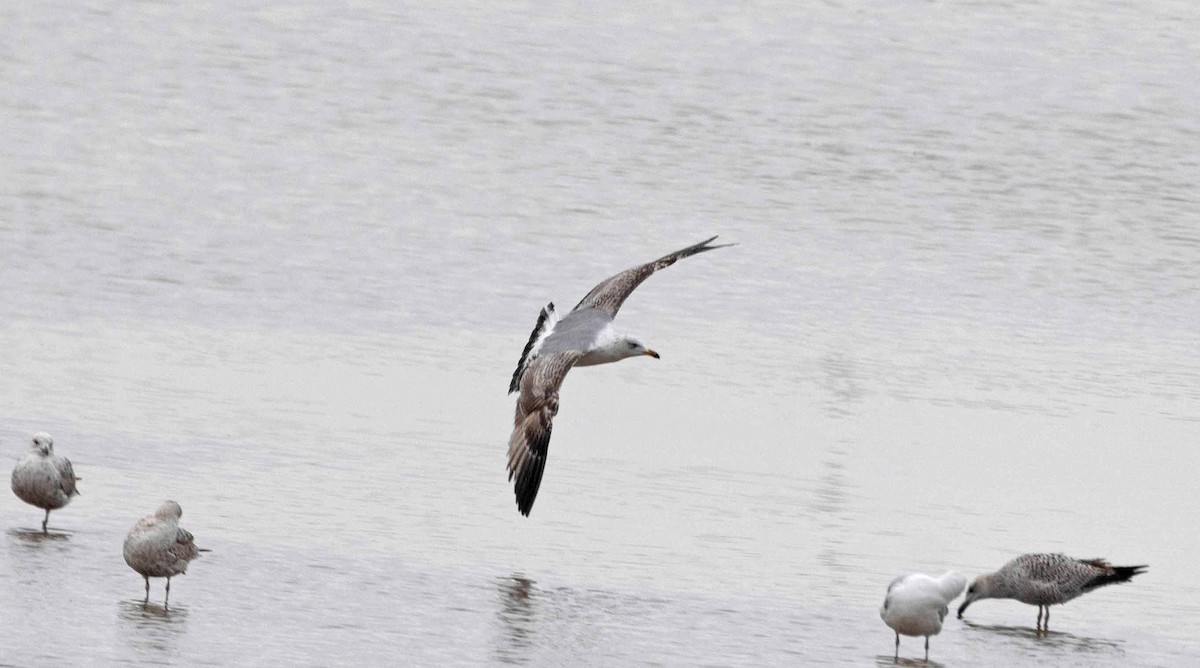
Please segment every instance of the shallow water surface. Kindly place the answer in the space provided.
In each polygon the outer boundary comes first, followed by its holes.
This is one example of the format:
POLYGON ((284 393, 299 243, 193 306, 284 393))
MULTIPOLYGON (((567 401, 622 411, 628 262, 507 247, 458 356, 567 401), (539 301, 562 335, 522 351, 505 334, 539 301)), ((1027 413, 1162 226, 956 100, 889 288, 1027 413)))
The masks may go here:
MULTIPOLYGON (((1049 636, 1034 635, 1035 608, 1010 601, 982 601, 931 641, 931 665, 1187 666, 1200 656, 1200 590, 1193 575, 1200 432, 1200 205, 1200 99, 1194 86, 1200 15, 1192 3, 883 7, 858 3, 509 8, 471 2, 432 6, 13 4, 0 9, 4 134, 0 163, 0 456, 14 463, 34 431, 47 430, 81 477, 81 494, 40 533, 41 512, 10 496, 0 502, 0 664, 371 665, 893 665, 893 636, 877 616, 888 581, 905 570, 987 572, 1022 552, 1051 551, 1150 565, 1148 574, 1055 608, 1049 636), (573 371, 565 382, 544 482, 530 518, 518 515, 504 467, 513 403, 503 392, 540 307, 570 306, 603 277, 716 234, 739 245, 687 259, 645 282, 616 320, 663 356, 573 371), (169 497, 206 553, 173 583, 169 610, 158 580, 145 607, 142 580, 120 558, 125 531, 169 497)), ((921 638, 903 639, 902 664, 922 657, 921 638)))

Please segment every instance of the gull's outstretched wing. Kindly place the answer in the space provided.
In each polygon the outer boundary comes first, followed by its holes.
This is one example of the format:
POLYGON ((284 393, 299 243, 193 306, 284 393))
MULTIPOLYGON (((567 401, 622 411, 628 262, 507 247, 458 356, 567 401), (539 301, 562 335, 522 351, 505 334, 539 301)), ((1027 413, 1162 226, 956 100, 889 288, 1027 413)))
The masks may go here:
POLYGON ((567 373, 583 353, 579 350, 541 355, 531 360, 520 381, 520 393, 515 412, 514 428, 509 440, 508 461, 509 481, 515 480, 514 488, 519 511, 528 517, 538 491, 545 466, 554 417, 558 411, 559 389, 567 373))
POLYGON ((728 246, 734 244, 710 245, 717 237, 715 236, 702 242, 669 254, 659 259, 619 273, 603 281, 592 289, 576 306, 574 310, 591 307, 599 309, 614 317, 625 300, 644 280, 657 271, 673 264, 678 260, 703 252, 728 246))

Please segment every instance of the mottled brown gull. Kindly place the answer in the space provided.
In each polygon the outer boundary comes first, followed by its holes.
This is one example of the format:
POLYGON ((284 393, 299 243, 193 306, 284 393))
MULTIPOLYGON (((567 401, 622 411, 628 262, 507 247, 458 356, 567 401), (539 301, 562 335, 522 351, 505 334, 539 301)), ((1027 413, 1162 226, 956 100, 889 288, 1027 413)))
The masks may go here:
POLYGON ((146 589, 145 603, 149 603, 150 577, 166 577, 166 594, 164 600, 164 607, 168 605, 171 577, 185 574, 190 560, 195 559, 202 550, 196 547, 191 533, 179 527, 179 520, 182 514, 181 506, 173 501, 164 501, 154 513, 139 520, 126 536, 123 548, 124 559, 130 567, 144 577, 146 589))
POLYGON ((80 494, 76 486, 78 480, 68 459, 54 453, 52 437, 43 431, 33 436, 29 451, 20 458, 12 472, 11 487, 16 496, 25 502, 46 511, 42 526, 44 533, 48 531, 48 520, 50 511, 62 508, 70 502, 71 498, 80 494))
POLYGON ((989 598, 1014 599, 1027 604, 1038 606, 1037 631, 1047 633, 1051 605, 1064 603, 1102 586, 1126 582, 1136 575, 1143 573, 1149 566, 1113 566, 1103 559, 1075 559, 1062 554, 1025 554, 1010 561, 996 572, 979 576, 970 586, 957 614, 960 619, 969 605, 975 601, 989 598), (1043 623, 1043 608, 1046 616, 1043 623))
POLYGON ((958 573, 949 572, 937 577, 917 573, 899 576, 890 583, 880 613, 881 618, 895 633, 895 658, 899 659, 900 635, 925 636, 925 660, 928 661, 929 647, 929 637, 940 633, 943 621, 949 610, 949 603, 961 593, 966 584, 966 577, 958 573))
POLYGON ((513 431, 509 440, 508 461, 509 481, 515 480, 514 488, 519 512, 528 517, 538 491, 545 466, 553 419, 559 408, 559 388, 571 367, 602 364, 642 355, 658 358, 659 354, 648 348, 637 338, 620 334, 613 328, 613 321, 620 307, 633 290, 655 272, 689 256, 730 245, 710 245, 715 236, 702 242, 617 274, 599 283, 565 316, 559 319, 552 302, 542 310, 510 382, 509 393, 518 392, 513 431))

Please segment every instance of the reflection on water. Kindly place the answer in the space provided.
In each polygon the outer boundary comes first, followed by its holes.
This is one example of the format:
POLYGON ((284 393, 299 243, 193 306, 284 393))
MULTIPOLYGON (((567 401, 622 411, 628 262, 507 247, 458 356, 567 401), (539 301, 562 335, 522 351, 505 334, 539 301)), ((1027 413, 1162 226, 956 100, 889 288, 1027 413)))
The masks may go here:
POLYGON ((5 532, 8 537, 7 544, 11 572, 16 575, 21 583, 39 587, 55 582, 60 576, 63 561, 72 557, 71 537, 69 533, 52 530, 44 534, 41 529, 21 528, 10 529, 5 532))
POLYGON ((65 542, 70 540, 71 531, 50 529, 45 533, 41 529, 23 528, 14 528, 7 531, 9 535, 14 537, 20 542, 32 545, 38 545, 45 543, 65 542))
POLYGON ((1066 655, 1089 654, 1104 655, 1109 658, 1120 658, 1124 653, 1123 642, 1119 640, 1084 636, 1052 629, 1046 634, 1039 633, 1032 627, 980 624, 962 619, 962 624, 966 632, 979 634, 981 636, 991 635, 1003 637, 1009 641, 1010 648, 1034 656, 1047 659, 1057 652, 1066 655))
POLYGON ((122 600, 117 605, 122 638, 129 647, 144 656, 169 657, 173 655, 179 640, 187 631, 187 623, 190 612, 188 606, 171 606, 169 609, 154 603, 144 604, 142 600, 122 600))
POLYGON ((821 402, 822 407, 832 418, 852 418, 864 399, 865 393, 858 365, 853 358, 841 351, 831 351, 820 357, 821 387, 825 392, 821 402))
MULTIPOLYGON (((922 655, 918 657, 904 656, 897 657, 895 654, 887 655, 878 655, 875 657, 877 666, 926 666, 938 668, 948 665, 948 664, 941 663, 932 658, 935 642, 931 637, 931 645, 930 649, 931 657, 927 662, 923 658, 924 649, 922 638, 915 638, 921 643, 917 651, 922 655)), ((902 642, 901 652, 905 651, 902 642)))
POLYGON ((846 477, 848 457, 844 444, 831 445, 821 463, 822 471, 815 490, 814 513, 822 530, 816 539, 820 541, 821 547, 818 553, 818 559, 829 570, 831 583, 835 586, 844 582, 846 577, 851 577, 855 570, 847 561, 845 552, 847 532, 853 529, 848 503, 848 483, 846 477))
POLYGON ((500 607, 497 612, 503 631, 495 654, 498 659, 506 663, 523 663, 528 660, 527 651, 531 643, 531 637, 535 632, 535 608, 538 592, 533 581, 518 574, 498 580, 500 607))
MULTIPOLYGON (((495 615, 497 630, 490 653, 495 661, 513 664, 554 665, 631 665, 655 661, 652 657, 670 657, 668 664, 692 665, 716 663, 732 665, 785 665, 794 662, 805 642, 795 636, 815 625, 811 609, 799 614, 792 605, 781 606, 776 600, 694 596, 666 597, 648 593, 559 586, 543 586, 519 573, 494 580, 498 599, 495 615), (738 627, 742 632, 729 633, 730 627, 738 627)), ((841 612, 832 609, 821 613, 835 626, 844 619, 841 612)))
POLYGON ((158 628, 160 624, 183 624, 190 613, 188 606, 171 606, 167 607, 153 602, 145 603, 143 599, 121 601, 119 604, 120 617, 127 621, 144 625, 148 628, 158 628))
MULTIPOLYGON (((829 571, 831 584, 840 587, 856 570, 846 559, 847 537, 853 528, 849 498, 849 469, 853 460, 849 454, 855 446, 855 440, 847 435, 842 435, 835 439, 828 439, 821 461, 821 473, 816 485, 813 509, 821 530, 816 538, 821 544, 817 557, 829 571)), ((820 363, 822 395, 820 403, 823 411, 837 424, 853 430, 853 420, 860 410, 865 394, 858 366, 853 358, 841 351, 829 351, 821 357, 820 363)))

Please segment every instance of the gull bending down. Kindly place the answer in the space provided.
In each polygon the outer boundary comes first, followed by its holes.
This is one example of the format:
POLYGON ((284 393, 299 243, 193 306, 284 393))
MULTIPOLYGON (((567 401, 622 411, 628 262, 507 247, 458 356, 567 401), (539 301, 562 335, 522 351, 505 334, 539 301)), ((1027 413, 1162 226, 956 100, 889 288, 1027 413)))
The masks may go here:
POLYGON ((899 576, 890 583, 880 614, 884 622, 895 631, 895 655, 898 660, 901 634, 925 637, 925 660, 928 661, 929 636, 940 634, 942 623, 949 610, 949 603, 961 593, 966 585, 966 576, 953 572, 948 572, 938 577, 918 573, 899 576))
POLYGON ((72 465, 68 459, 53 453, 53 438, 48 433, 40 432, 33 436, 30 450, 18 460, 11 477, 11 488, 18 498, 27 503, 46 511, 42 525, 43 533, 48 533, 48 520, 50 511, 65 507, 73 497, 80 494, 76 486, 76 482, 83 479, 75 477, 72 465))
POLYGON ((1037 632, 1048 632, 1050 605, 1064 603, 1102 586, 1125 582, 1146 570, 1149 566, 1113 566, 1103 559, 1075 559, 1062 554, 1025 554, 1010 561, 996 572, 979 576, 969 587, 964 601, 958 610, 957 616, 961 619, 968 606, 975 601, 990 598, 1011 598, 1027 604, 1038 605, 1037 632), (1046 617, 1043 623, 1043 608, 1046 617))
POLYGON ((189 562, 197 557, 199 552, 208 552, 195 546, 193 534, 177 526, 182 513, 180 505, 173 501, 166 501, 158 507, 154 514, 141 518, 129 532, 123 544, 124 559, 130 567, 144 577, 146 589, 145 603, 149 603, 150 577, 166 577, 166 595, 164 599, 164 609, 169 602, 170 577, 185 574, 189 562))
POLYGON ((655 272, 689 256, 730 245, 710 245, 715 236, 702 242, 617 274, 599 283, 566 315, 559 318, 552 302, 542 310, 510 382, 509 393, 519 392, 513 430, 509 440, 508 461, 509 481, 515 480, 515 493, 519 513, 528 516, 538 491, 546 461, 553 419, 559 409, 559 388, 571 367, 609 363, 636 356, 659 357, 658 353, 648 348, 637 338, 620 334, 613 328, 613 321, 620 307, 633 290, 655 272))

